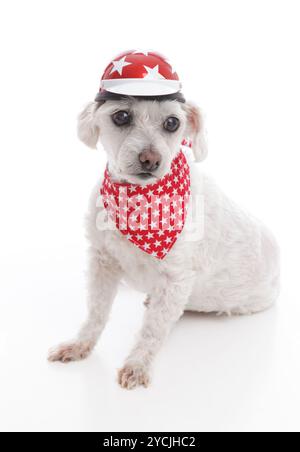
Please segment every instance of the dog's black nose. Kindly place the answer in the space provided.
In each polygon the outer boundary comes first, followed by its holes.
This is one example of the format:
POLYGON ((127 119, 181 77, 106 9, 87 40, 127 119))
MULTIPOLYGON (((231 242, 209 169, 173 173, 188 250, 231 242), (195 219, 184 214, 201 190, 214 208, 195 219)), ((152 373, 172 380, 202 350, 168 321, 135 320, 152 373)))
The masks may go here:
POLYGON ((143 171, 147 171, 151 172, 157 170, 160 165, 161 161, 161 156, 157 151, 151 150, 146 150, 139 154, 139 158, 143 171))

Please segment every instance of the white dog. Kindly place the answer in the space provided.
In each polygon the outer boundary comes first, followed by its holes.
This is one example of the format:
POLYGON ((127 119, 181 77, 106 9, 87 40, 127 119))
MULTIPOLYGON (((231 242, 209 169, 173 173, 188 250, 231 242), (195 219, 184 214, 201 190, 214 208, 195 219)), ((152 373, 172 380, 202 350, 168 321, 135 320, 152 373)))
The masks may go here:
MULTIPOLYGON (((186 310, 232 314, 251 314, 267 309, 273 304, 279 294, 279 253, 276 243, 271 234, 260 222, 245 213, 223 194, 208 177, 200 173, 197 165, 191 162, 191 199, 203 201, 203 229, 197 238, 184 228, 173 247, 164 259, 158 259, 140 250, 117 230, 99 230, 97 219, 104 209, 102 202, 95 203, 103 181, 98 183, 92 195, 87 221, 88 238, 90 242, 89 259, 89 315, 77 338, 68 344, 62 345, 50 352, 49 360, 66 362, 86 358, 93 349, 105 326, 121 280, 125 280, 138 290, 148 294, 144 322, 137 342, 119 373, 119 382, 122 387, 131 389, 139 385, 148 386, 151 363, 170 330, 186 310)), ((197 107, 189 103, 182 103, 175 100, 151 101, 128 97, 121 100, 112 100, 90 103, 80 115, 78 129, 80 139, 90 147, 95 148, 99 139, 107 153, 110 176, 114 182, 148 185, 160 180, 168 173, 185 137, 191 137, 196 161, 201 161, 207 156, 204 145, 202 117, 197 107)))

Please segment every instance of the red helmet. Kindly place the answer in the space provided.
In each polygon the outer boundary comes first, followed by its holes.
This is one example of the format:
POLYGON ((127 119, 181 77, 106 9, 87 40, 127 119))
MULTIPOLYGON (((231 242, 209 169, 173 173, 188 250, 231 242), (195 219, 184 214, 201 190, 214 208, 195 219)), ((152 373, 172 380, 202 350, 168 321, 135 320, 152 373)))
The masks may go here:
POLYGON ((136 50, 121 53, 109 64, 105 70, 101 80, 100 92, 98 94, 96 100, 104 99, 107 93, 112 93, 116 95, 137 96, 141 96, 145 97, 152 96, 160 96, 173 95, 181 90, 181 84, 178 76, 167 59, 157 52, 136 50))

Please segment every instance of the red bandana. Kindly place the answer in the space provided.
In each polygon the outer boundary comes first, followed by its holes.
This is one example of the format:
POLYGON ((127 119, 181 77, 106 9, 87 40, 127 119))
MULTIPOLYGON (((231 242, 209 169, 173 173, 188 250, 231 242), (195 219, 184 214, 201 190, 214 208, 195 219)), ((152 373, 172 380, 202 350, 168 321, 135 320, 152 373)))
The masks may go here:
POLYGON ((185 156, 181 150, 172 163, 170 173, 156 183, 142 187, 138 185, 113 183, 110 178, 108 169, 106 169, 103 184, 101 190, 104 205, 108 212, 110 218, 120 232, 131 242, 143 251, 161 260, 166 256, 176 242, 184 227, 190 195, 190 170, 185 156))

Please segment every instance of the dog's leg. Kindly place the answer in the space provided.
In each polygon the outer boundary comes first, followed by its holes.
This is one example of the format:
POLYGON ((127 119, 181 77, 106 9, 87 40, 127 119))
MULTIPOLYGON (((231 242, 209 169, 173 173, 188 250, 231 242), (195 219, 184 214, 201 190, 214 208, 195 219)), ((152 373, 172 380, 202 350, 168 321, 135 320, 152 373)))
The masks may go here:
POLYGON ((151 302, 148 308, 145 312, 144 322, 136 345, 128 357, 123 368, 119 371, 118 378, 119 383, 123 388, 132 389, 140 385, 147 387, 149 383, 149 373, 151 364, 161 345, 173 326, 182 315, 189 296, 191 292, 190 282, 186 283, 172 283, 163 291, 159 294, 151 294, 151 302))
POLYGON ((106 255, 96 250, 92 249, 90 255, 88 277, 88 316, 87 320, 80 331, 76 340, 63 344, 50 351, 48 359, 51 361, 60 361, 65 363, 86 358, 91 352, 96 344, 106 324, 112 304, 117 292, 117 288, 122 275, 118 265, 114 262, 106 255))

